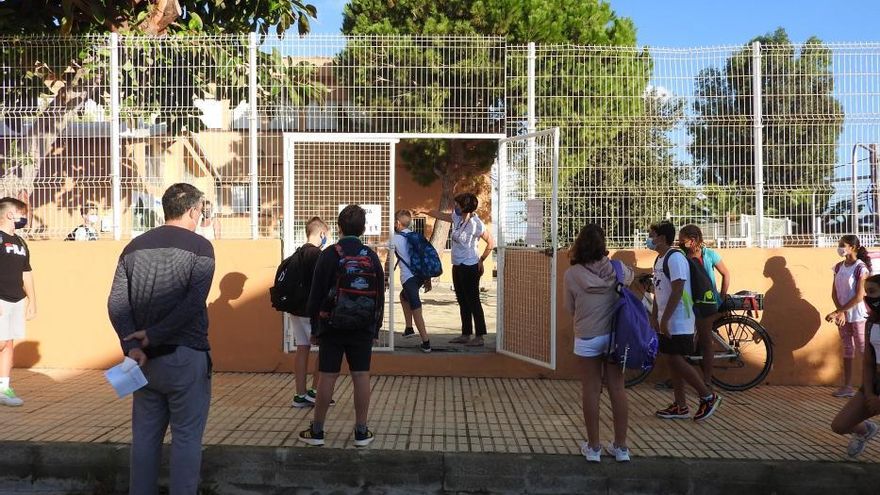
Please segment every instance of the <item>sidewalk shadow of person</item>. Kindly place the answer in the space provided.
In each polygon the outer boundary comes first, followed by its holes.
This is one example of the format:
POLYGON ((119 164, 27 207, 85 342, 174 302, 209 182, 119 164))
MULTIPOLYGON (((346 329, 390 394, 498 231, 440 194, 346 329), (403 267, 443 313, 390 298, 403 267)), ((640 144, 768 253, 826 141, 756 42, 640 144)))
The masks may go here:
MULTIPOLYGON (((790 270, 784 257, 776 256, 768 259, 765 264, 763 275, 771 280, 772 284, 765 294, 764 304, 765 309, 760 323, 768 330, 774 345, 774 367, 777 371, 812 368, 815 366, 796 366, 793 352, 807 345, 815 336, 821 326, 821 316, 818 310, 803 297, 790 270)), ((771 370, 771 381, 773 374, 771 370)))
POLYGON ((40 342, 23 341, 16 344, 14 348, 14 368, 12 372, 15 390, 20 395, 24 397, 31 395, 31 396, 46 392, 53 384, 57 383, 55 379, 41 372, 32 370, 40 361, 41 355, 39 350, 40 342))

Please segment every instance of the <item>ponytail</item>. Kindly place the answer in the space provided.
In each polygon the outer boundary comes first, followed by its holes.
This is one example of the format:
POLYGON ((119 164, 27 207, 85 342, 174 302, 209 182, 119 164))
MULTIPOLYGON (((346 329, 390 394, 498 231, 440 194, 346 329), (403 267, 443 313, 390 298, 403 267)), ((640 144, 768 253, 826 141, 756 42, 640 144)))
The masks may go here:
POLYGON ((872 264, 867 250, 861 243, 857 235, 848 234, 841 237, 840 242, 850 246, 855 250, 857 259, 865 263, 870 274, 872 270, 872 264))
POLYGON ((857 250, 857 259, 861 260, 867 267, 869 273, 873 272, 872 271, 872 264, 871 259, 867 250, 864 246, 859 246, 857 250))

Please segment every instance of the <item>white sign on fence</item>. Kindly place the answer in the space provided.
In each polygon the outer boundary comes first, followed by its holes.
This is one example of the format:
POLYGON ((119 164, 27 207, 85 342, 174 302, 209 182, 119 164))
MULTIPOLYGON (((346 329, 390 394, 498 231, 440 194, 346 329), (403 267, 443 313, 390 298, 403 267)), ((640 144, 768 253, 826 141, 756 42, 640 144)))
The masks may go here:
POLYGON ((544 240, 543 232, 544 232, 544 199, 530 199, 526 201, 527 207, 527 220, 526 245, 535 245, 539 246, 543 244, 544 240))
MULTIPOLYGON (((381 205, 369 204, 358 205, 366 211, 366 228, 364 236, 382 236, 382 209, 381 205)), ((344 208, 348 206, 347 204, 341 204, 337 207, 340 214, 344 208)))

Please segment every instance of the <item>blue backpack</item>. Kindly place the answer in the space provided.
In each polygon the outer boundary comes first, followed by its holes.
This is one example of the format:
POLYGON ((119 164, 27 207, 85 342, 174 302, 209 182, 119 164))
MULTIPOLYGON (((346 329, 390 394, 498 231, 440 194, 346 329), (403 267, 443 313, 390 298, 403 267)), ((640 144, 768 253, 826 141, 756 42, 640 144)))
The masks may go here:
POLYGON ((658 351, 658 339, 657 334, 650 324, 647 312, 640 299, 628 288, 624 284, 624 277, 623 264, 613 259, 611 262, 615 270, 617 281, 617 291, 620 295, 615 311, 609 355, 614 361, 621 364, 624 368, 646 370, 653 367, 658 351))
POLYGON ((397 232, 407 241, 407 245, 410 258, 408 262, 399 257, 397 259, 409 268, 413 275, 423 280, 427 280, 431 278, 440 276, 443 272, 442 264, 439 256, 436 250, 433 246, 424 236, 417 232, 409 232, 405 233, 397 232))

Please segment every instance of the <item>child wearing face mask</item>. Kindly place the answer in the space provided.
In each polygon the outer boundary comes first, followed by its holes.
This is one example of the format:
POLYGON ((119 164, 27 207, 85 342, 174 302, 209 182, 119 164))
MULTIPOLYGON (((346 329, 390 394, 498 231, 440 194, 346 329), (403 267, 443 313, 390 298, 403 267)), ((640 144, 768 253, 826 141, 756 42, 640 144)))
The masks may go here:
POLYGON ((69 233, 64 241, 98 241, 98 233, 97 226, 99 222, 98 211, 95 207, 91 207, 83 206, 80 211, 82 218, 82 224, 69 233))
POLYGON ((865 358, 863 362, 863 385, 839 412, 831 424, 832 430, 840 435, 851 434, 851 439, 848 446, 848 455, 854 458, 864 451, 867 443, 880 432, 880 426, 869 419, 880 414, 880 364, 880 295, 880 275, 875 275, 863 280, 865 291, 864 302, 870 311, 867 323, 869 337, 863 348, 865 358))
POLYGON ((871 261, 866 250, 855 235, 844 235, 838 244, 838 255, 845 259, 834 266, 834 282, 832 288, 832 299, 836 309, 825 317, 826 321, 835 323, 838 327, 843 346, 844 382, 843 386, 831 394, 835 397, 848 398, 853 397, 856 393, 852 385, 852 370, 855 353, 863 353, 865 338, 865 324, 867 317, 867 312, 863 302, 865 291, 865 282, 871 272, 871 261))

